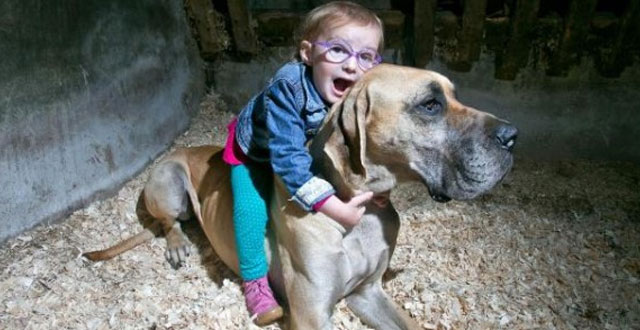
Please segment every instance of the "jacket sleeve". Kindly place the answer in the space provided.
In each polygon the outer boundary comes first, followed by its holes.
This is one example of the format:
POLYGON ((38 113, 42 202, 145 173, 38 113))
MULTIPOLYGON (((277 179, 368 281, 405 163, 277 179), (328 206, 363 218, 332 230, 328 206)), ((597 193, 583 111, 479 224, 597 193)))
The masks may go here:
POLYGON ((293 86, 285 80, 279 80, 272 83, 264 95, 264 104, 267 115, 267 127, 269 131, 269 145, 271 165, 274 171, 282 180, 295 201, 307 211, 312 211, 312 206, 336 192, 330 183, 323 179, 312 174, 310 170, 312 159, 306 147, 305 124, 300 115, 301 111, 296 104, 296 92, 293 86))

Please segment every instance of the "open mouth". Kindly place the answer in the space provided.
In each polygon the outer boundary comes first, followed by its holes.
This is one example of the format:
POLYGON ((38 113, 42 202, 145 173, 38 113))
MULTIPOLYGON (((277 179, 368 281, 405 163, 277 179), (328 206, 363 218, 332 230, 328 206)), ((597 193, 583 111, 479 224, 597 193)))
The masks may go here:
POLYGON ((354 82, 346 79, 338 78, 333 81, 334 86, 335 90, 339 92, 339 93, 343 93, 350 87, 354 84, 354 82))

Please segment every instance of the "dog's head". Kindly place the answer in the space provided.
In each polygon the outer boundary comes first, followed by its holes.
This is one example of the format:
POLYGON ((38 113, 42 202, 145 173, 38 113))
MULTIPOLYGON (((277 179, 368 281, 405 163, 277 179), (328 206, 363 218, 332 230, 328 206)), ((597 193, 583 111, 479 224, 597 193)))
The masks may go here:
POLYGON ((393 65, 383 64, 369 71, 359 82, 355 84, 341 102, 335 104, 323 127, 310 148, 314 158, 318 158, 316 165, 343 194, 351 195, 356 189, 378 192, 388 191, 398 182, 410 180, 421 180, 427 187, 434 200, 444 202, 452 198, 460 200, 471 199, 495 186, 508 173, 513 161, 512 152, 518 129, 492 115, 461 104, 456 98, 453 84, 446 77, 431 71, 393 65))

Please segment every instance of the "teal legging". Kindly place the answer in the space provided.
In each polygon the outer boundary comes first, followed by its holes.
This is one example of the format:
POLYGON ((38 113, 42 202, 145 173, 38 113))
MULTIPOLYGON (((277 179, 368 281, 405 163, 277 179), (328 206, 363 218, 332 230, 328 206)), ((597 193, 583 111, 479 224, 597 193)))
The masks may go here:
POLYGON ((267 204, 272 182, 272 175, 270 170, 264 169, 269 165, 255 164, 232 165, 231 174, 231 181, 233 197, 233 219, 237 254, 238 254, 241 278, 246 281, 259 278, 267 274, 268 266, 264 249, 264 242, 267 222, 269 218, 267 204))

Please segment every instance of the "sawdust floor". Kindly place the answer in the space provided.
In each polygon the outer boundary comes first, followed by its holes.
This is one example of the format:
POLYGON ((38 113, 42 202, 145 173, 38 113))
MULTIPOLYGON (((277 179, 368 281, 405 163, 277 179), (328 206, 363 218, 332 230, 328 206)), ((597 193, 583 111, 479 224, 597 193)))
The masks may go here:
MULTIPOLYGON (((384 289, 426 329, 640 329, 640 167, 625 163, 572 161, 555 163, 526 161, 517 157, 515 167, 504 182, 489 194, 475 201, 440 204, 431 201, 423 187, 417 184, 403 185, 393 193, 392 199, 402 218, 402 230, 384 289)), ((136 200, 148 173, 148 169, 127 183, 111 198, 93 203, 57 223, 42 225, 5 242, 0 250, 0 329, 253 329, 243 302, 238 278, 220 262, 195 223, 187 224, 186 232, 196 248, 187 266, 175 271, 163 260, 164 240, 158 239, 107 262, 92 263, 80 257, 82 252, 105 247, 137 232, 141 227, 135 215, 136 200)), ((201 112, 188 132, 176 140, 176 145, 222 144, 227 123, 232 115, 212 93, 204 100, 201 112)), ((336 308, 334 322, 336 329, 367 329, 340 303, 336 308)))

